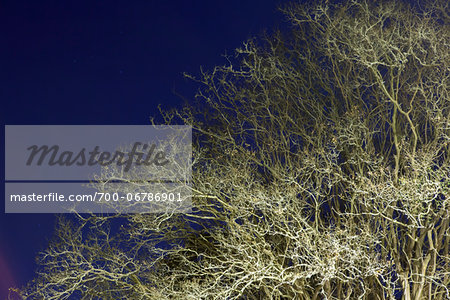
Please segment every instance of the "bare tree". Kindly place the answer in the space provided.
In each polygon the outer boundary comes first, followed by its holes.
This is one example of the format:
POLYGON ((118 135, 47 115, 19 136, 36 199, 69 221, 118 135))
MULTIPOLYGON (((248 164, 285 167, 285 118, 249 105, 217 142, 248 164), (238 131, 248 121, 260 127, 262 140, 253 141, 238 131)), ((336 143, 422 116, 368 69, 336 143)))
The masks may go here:
POLYGON ((156 299, 394 299, 449 299, 450 271, 450 202, 450 104, 449 91, 450 65, 450 33, 447 1, 411 4, 399 1, 370 2, 355 0, 338 3, 291 4, 282 8, 291 25, 291 29, 246 42, 228 62, 194 79, 201 84, 196 103, 180 111, 162 112, 166 124, 189 124, 195 128, 193 162, 193 211, 185 214, 168 213, 80 217, 77 224, 62 222, 53 243, 40 257, 42 272, 22 293, 30 299, 69 299, 72 294, 84 299, 111 298, 156 299), (110 235, 109 227, 121 224, 118 235, 110 235))

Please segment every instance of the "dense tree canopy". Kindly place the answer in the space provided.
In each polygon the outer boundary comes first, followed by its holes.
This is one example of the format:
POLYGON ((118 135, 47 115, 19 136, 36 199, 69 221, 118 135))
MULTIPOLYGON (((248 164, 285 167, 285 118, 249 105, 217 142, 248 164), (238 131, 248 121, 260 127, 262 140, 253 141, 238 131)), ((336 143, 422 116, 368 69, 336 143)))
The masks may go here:
POLYGON ((282 8, 290 23, 290 29, 245 42, 225 64, 204 72, 199 77, 187 76, 200 83, 197 102, 180 111, 162 112, 165 124, 188 124, 194 127, 193 149, 192 212, 79 217, 76 222, 61 220, 53 242, 40 257, 41 273, 22 293, 31 299, 68 299, 81 296, 85 299, 326 299, 450 299, 450 198, 450 99, 449 95, 450 61, 449 7, 447 1, 409 4, 401 1, 355 1, 346 1, 290 4, 282 8), (119 230, 109 230, 119 222, 119 230))

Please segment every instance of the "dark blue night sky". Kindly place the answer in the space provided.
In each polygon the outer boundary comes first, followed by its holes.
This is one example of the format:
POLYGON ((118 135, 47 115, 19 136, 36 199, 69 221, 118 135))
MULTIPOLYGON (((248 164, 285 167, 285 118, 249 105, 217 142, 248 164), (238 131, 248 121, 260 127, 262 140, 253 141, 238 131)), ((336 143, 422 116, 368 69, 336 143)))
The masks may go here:
MULTIPOLYGON (((95 0, 69 1, 1 0, 0 8, 0 95, 3 124, 148 124, 149 117, 156 114, 156 108, 159 103, 166 108, 181 106, 182 101, 173 90, 191 100, 197 86, 183 79, 182 72, 197 74, 200 66, 207 68, 226 62, 220 55, 231 52, 247 39, 263 31, 283 22, 283 15, 277 11, 279 1, 150 1, 99 1, 95 0)), ((20 286, 32 278, 36 267, 34 263, 37 252, 44 249, 53 231, 54 216, 45 214, 5 214, 1 204, 0 225, 0 299, 4 299, 7 286, 14 284, 20 286)))

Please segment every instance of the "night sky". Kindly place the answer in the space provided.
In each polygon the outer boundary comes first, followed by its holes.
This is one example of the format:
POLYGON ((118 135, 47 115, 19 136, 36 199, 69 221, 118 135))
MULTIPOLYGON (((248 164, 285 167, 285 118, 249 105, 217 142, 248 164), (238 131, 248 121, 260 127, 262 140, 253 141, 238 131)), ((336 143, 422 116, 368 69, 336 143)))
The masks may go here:
MULTIPOLYGON (((247 39, 284 22, 282 14, 277 11, 277 5, 286 1, 162 1, 100 1, 94 0, 72 1, 0 0, 0 98, 2 105, 1 113, 4 125, 77 124, 83 125, 96 124, 124 125, 129 124, 148 124, 149 117, 156 114, 156 106, 161 103, 164 108, 179 107, 183 102, 174 92, 181 94, 188 99, 192 99, 197 86, 183 79, 182 72, 198 74, 200 65, 209 70, 213 65, 226 64, 222 54, 230 54, 247 39)), ((36 268, 35 257, 39 251, 44 249, 53 231, 55 217, 50 214, 5 214, 3 204, 0 216, 0 299, 4 299, 7 287, 12 285, 21 286, 32 278, 36 268)))

